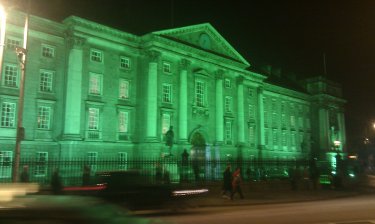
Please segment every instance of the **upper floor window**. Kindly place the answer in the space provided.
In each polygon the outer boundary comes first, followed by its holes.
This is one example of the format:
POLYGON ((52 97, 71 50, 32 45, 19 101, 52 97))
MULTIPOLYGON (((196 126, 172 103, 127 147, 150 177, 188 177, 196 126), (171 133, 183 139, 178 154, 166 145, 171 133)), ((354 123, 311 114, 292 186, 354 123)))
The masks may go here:
POLYGON ((102 51, 97 50, 93 49, 91 49, 90 53, 90 57, 91 61, 98 62, 102 62, 103 60, 103 55, 102 51))
POLYGON ((163 72, 166 73, 171 73, 171 64, 167 62, 163 62, 163 72))
POLYGON ((251 119, 255 119, 255 114, 254 105, 253 104, 249 104, 248 113, 249 111, 249 118, 251 119))
POLYGON ((49 71, 41 71, 40 73, 40 77, 39 90, 42 92, 52 92, 53 82, 53 72, 49 71))
POLYGON ((198 80, 195 83, 195 98, 196 106, 200 106, 201 107, 205 106, 205 96, 206 98, 205 82, 198 80))
POLYGON ((55 56, 55 48, 49 45, 47 45, 43 44, 42 47, 42 56, 45 57, 50 58, 54 58, 55 56))
POLYGON ((6 64, 4 68, 4 78, 3 82, 4 86, 11 87, 18 87, 18 68, 16 65, 10 64, 6 64))
POLYGON ((4 127, 11 128, 15 127, 16 105, 15 103, 7 102, 3 102, 1 105, 1 127, 4 127))
POLYGON ((15 47, 19 47, 21 46, 21 42, 20 39, 15 38, 11 37, 8 37, 6 40, 6 48, 10 50, 14 50, 17 48, 15 47))
POLYGON ((163 84, 162 87, 162 102, 165 103, 171 103, 172 101, 172 85, 170 84, 163 84))
POLYGON ((249 130, 249 141, 250 145, 254 145, 255 143, 255 132, 254 128, 255 130, 254 126, 250 126, 248 132, 249 130))
POLYGON ((225 99, 225 112, 232 112, 232 97, 226 96, 225 99))
POLYGON ((102 93, 102 74, 90 73, 89 82, 89 94, 96 95, 101 95, 102 93))
POLYGON ((120 57, 120 68, 126 69, 130 69, 131 67, 131 62, 130 58, 126 57, 120 57))
POLYGON ((225 88, 231 88, 231 80, 227 78, 225 78, 225 88))
POLYGON ((128 80, 120 79, 119 84, 119 98, 122 99, 128 99, 129 97, 129 82, 128 80))
POLYGON ((92 130, 96 131, 99 130, 99 118, 100 120, 99 113, 99 109, 97 108, 89 108, 88 113, 88 130, 92 130))
POLYGON ((232 144, 232 122, 230 121, 226 121, 225 124, 225 138, 226 144, 232 144))
POLYGON ((51 107, 47 106, 40 106, 38 107, 37 124, 37 128, 40 129, 49 130, 50 128, 51 114, 52 110, 51 107))
POLYGON ((125 111, 120 111, 118 116, 119 128, 119 132, 123 133, 127 133, 129 130, 129 112, 125 111))

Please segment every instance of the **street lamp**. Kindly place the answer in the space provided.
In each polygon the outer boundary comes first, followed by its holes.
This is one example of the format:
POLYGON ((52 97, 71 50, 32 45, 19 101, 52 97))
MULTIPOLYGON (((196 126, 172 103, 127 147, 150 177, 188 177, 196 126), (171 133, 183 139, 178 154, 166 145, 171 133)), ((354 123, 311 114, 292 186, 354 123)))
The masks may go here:
POLYGON ((28 32, 29 18, 29 14, 27 11, 25 22, 24 30, 23 47, 17 47, 16 50, 17 57, 18 57, 21 69, 20 82, 20 88, 18 108, 17 121, 17 132, 15 150, 14 161, 13 165, 12 180, 14 182, 18 182, 18 177, 20 162, 21 141, 23 140, 24 136, 24 129, 22 125, 23 121, 24 98, 24 90, 25 80, 26 64, 27 44, 28 32))
POLYGON ((3 6, 1 4, 0 6, 0 41, 0 80, 1 82, 2 72, 3 58, 5 43, 5 38, 6 20, 6 14, 3 6))
POLYGON ((336 140, 335 139, 334 144, 336 151, 338 151, 341 144, 342 143, 338 140, 336 140))

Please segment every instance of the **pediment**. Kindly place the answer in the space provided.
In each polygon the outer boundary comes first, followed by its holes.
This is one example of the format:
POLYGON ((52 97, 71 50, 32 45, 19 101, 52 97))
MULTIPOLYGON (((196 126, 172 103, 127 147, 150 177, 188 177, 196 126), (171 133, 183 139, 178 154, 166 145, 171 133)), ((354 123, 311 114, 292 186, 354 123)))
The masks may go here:
POLYGON ((248 66, 250 65, 228 42, 217 32, 215 28, 208 23, 203 23, 205 24, 201 24, 184 27, 154 32, 152 34, 174 41, 189 45, 197 48, 203 50, 234 60, 244 64, 248 66))

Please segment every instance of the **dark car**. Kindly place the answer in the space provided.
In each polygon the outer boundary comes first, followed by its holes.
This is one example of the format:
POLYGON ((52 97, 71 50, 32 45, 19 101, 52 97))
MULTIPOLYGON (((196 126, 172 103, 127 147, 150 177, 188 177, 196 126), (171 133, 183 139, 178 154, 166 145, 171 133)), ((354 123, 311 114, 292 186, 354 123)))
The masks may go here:
POLYGON ((70 195, 40 195, 37 193, 27 195, 27 190, 20 191, 22 186, 17 185, 16 187, 9 185, 4 186, 0 186, 0 195, 2 195, 0 202, 0 223, 13 224, 63 224, 87 224, 106 223, 110 224, 143 223, 163 223, 159 220, 153 220, 134 216, 127 210, 115 204, 93 197, 70 195))
POLYGON ((155 182, 153 176, 139 170, 129 170, 127 171, 105 171, 96 173, 95 184, 87 187, 64 188, 66 192, 72 192, 80 194, 87 194, 96 196, 112 202, 118 203, 126 205, 130 209, 138 209, 159 208, 174 207, 177 205, 181 205, 184 200, 191 197, 203 195, 209 191, 203 188, 182 188, 181 186, 168 183, 155 182))

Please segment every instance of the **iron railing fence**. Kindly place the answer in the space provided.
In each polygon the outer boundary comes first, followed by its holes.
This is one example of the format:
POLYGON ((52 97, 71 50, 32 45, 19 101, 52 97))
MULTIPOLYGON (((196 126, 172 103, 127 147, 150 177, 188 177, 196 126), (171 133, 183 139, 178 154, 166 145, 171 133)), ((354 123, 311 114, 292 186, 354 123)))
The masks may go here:
MULTIPOLYGON (((97 172, 117 170, 141 170, 144 175, 148 175, 152 181, 160 181, 174 183, 183 183, 187 184, 208 183, 222 180, 223 173, 228 164, 233 172, 236 167, 240 167, 242 176, 245 181, 251 181, 288 178, 293 170, 297 170, 301 172, 309 166, 308 160, 248 160, 243 159, 235 161, 213 160, 198 160, 193 159, 183 160, 173 157, 167 158, 141 158, 129 160, 120 160, 117 158, 109 158, 98 160, 90 160, 79 158, 55 160, 48 160, 22 159, 20 162, 20 177, 24 167, 27 167, 28 178, 30 182, 37 182, 43 186, 50 184, 52 174, 57 168, 63 184, 66 186, 77 186, 82 185, 85 166, 90 174, 91 181, 97 172)), ((0 182, 11 182, 12 172, 12 162, 0 162, 0 182)))

